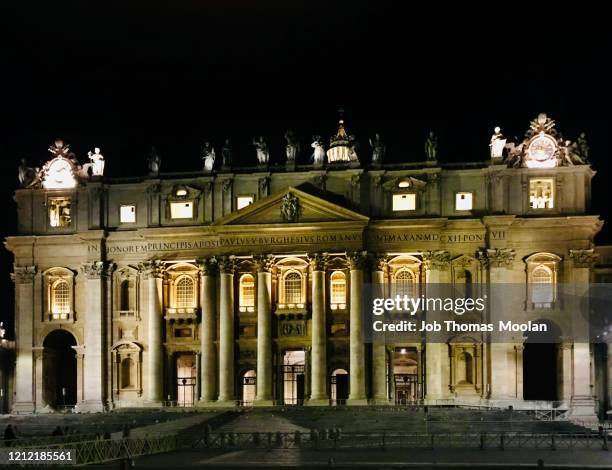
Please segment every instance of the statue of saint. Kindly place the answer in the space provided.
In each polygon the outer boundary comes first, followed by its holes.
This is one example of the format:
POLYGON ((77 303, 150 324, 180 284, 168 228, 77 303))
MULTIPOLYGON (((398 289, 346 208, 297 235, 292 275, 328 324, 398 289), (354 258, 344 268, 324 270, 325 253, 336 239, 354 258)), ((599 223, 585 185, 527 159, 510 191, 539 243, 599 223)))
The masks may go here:
POLYGON ((491 137, 490 144, 490 153, 491 159, 499 159, 503 158, 503 151, 506 144, 506 140, 501 133, 501 130, 499 126, 494 128, 494 133, 491 137))
POLYGON ((5 339, 6 330, 3 324, 3 322, 0 322, 0 339, 5 339))
POLYGON ((314 150, 311 158, 311 162, 316 166, 320 166, 324 164, 326 155, 323 141, 319 135, 315 135, 317 136, 313 136, 313 141, 311 146, 314 150))
POLYGON ((261 165, 267 165, 269 161, 269 150, 268 145, 263 136, 261 136, 257 139, 253 139, 253 144, 255 147, 257 154, 258 163, 261 165))
POLYGON ((105 163, 104 157, 100 153, 100 148, 95 147, 93 154, 90 150, 88 153, 88 156, 91 162, 92 176, 102 176, 104 171, 105 163))
POLYGON ((205 142, 202 153, 203 167, 204 165, 204 172, 209 173, 213 171, 214 164, 216 156, 213 148, 210 142, 205 142))
POLYGON ((358 159, 357 150, 359 146, 355 136, 356 135, 350 135, 348 136, 349 146, 350 151, 349 154, 349 160, 352 162, 358 162, 358 159))
POLYGON ((286 150, 287 162, 295 162, 297 155, 299 152, 299 142, 292 130, 287 130, 284 136, 287 143, 285 148, 286 150))
POLYGON ((156 149, 155 146, 152 146, 150 154, 148 158, 149 174, 152 176, 158 176, 160 171, 161 162, 161 158, 156 149))
POLYGON ((222 168, 227 169, 231 168, 232 160, 232 149, 231 145, 230 140, 229 138, 226 138, 223 146, 221 150, 222 160, 222 168))
POLYGON ((25 158, 22 158, 20 164, 18 168, 18 177, 21 187, 27 187, 35 181, 37 172, 33 168, 29 167, 25 158))
POLYGON ((369 139, 369 143, 372 149, 372 163, 379 164, 383 162, 384 156, 386 151, 386 147, 379 133, 376 133, 374 137, 369 139))
POLYGON ((438 141, 436 136, 433 131, 430 131, 426 140, 425 145, 425 153, 427 161, 437 161, 437 149, 438 141))
POLYGON ((577 144, 577 152, 580 156, 584 163, 588 162, 590 150, 586 140, 586 136, 584 132, 582 132, 577 139, 576 146, 577 144))

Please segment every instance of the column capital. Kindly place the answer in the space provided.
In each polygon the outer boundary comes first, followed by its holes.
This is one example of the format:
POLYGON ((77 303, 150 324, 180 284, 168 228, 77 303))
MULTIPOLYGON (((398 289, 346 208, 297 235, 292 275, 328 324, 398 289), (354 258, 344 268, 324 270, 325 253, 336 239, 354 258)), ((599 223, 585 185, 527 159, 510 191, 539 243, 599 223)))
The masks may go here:
POLYGON ((371 260, 372 271, 378 271, 387 272, 388 268, 388 261, 389 257, 385 255, 379 254, 370 254, 371 260))
POLYGON ((23 284, 32 283, 37 270, 36 266, 18 266, 14 265, 13 272, 10 276, 12 281, 16 284, 23 284))
POLYGON ((515 259, 516 253, 514 249, 506 248, 496 248, 483 250, 478 252, 478 258, 485 268, 498 267, 510 267, 515 259))
POLYGON ((428 250, 422 252, 422 258, 426 269, 431 269, 444 270, 450 267, 450 253, 445 250, 428 250))
POLYGON ((107 275, 109 266, 106 262, 102 261, 93 261, 81 264, 81 271, 87 278, 92 280, 96 279, 100 279, 104 276, 107 275))
POLYGON ((233 274, 236 267, 235 260, 233 256, 223 256, 218 259, 218 264, 220 273, 227 274, 233 274))
POLYGON ((363 270, 367 263, 367 251, 362 251, 360 252, 352 252, 347 254, 347 258, 349 263, 350 270, 363 270))
POLYGON ((572 261, 575 268, 591 268, 597 260, 599 255, 593 251, 595 249, 583 249, 579 250, 569 250, 569 256, 572 261))
POLYGON ((328 259, 328 253, 313 253, 308 255, 308 260, 312 271, 325 271, 326 264, 328 259))
POLYGON ((253 258, 253 262, 255 266, 257 272, 270 272, 274 264, 273 259, 271 255, 255 255, 253 258))
POLYGON ((162 278, 165 268, 161 260, 148 260, 138 264, 138 269, 143 275, 146 279, 157 278, 162 278))
POLYGON ((217 273, 218 265, 217 259, 214 256, 209 258, 204 258, 198 261, 198 265, 200 272, 202 276, 213 276, 217 273))

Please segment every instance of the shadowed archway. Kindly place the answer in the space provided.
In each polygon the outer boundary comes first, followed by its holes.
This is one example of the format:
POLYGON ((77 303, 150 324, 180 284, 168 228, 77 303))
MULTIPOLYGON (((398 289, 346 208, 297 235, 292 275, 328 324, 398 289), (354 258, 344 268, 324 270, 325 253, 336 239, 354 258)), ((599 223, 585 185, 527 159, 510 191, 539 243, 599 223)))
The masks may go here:
POLYGON ((65 330, 55 330, 47 335, 43 343, 44 348, 43 363, 43 398, 44 402, 54 408, 58 408, 75 405, 77 400, 77 370, 76 351, 72 347, 78 345, 73 335, 65 330))

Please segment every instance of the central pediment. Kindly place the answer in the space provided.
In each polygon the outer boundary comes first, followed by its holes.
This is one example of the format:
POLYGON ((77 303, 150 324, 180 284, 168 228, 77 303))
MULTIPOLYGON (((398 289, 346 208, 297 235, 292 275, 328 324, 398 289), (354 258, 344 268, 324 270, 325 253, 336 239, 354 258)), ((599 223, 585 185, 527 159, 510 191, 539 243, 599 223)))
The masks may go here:
POLYGON ((320 197, 293 187, 289 187, 283 190, 271 195, 235 212, 227 215, 216 221, 213 225, 276 224, 286 224, 328 222, 367 222, 370 218, 320 197))

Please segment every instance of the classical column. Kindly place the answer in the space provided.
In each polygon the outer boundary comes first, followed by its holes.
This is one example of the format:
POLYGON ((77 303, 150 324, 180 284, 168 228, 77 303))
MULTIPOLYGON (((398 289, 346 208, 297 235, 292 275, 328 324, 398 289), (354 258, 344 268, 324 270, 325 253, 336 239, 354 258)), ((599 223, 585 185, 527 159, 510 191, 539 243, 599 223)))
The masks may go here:
POLYGON ((163 372, 162 329, 163 307, 163 264, 158 260, 141 263, 140 267, 147 282, 148 299, 147 304, 148 317, 147 320, 148 325, 147 334, 147 368, 145 396, 148 404, 160 406, 164 400, 163 393, 163 372))
POLYGON ((588 311, 588 302, 590 275, 591 268, 598 257, 592 248, 584 250, 570 250, 570 257, 572 261, 572 282, 574 307, 571 311, 585 319, 581 322, 577 320, 573 322, 573 334, 577 341, 588 341, 586 342, 574 342, 572 356, 572 390, 570 418, 580 421, 597 421, 595 410, 595 403, 593 398, 590 363, 589 325, 585 315, 588 311))
MULTIPOLYGON (((447 345, 443 343, 437 338, 431 338, 426 344, 425 357, 426 370, 425 368, 425 387, 426 389, 425 400, 434 400, 443 398, 448 396, 449 388, 447 367, 450 367, 447 349, 447 345)), ((444 282, 448 282, 447 276, 450 265, 450 255, 447 251, 441 250, 423 252, 422 256, 425 270, 426 270, 426 287, 428 290, 428 295, 434 297, 440 297, 444 291, 442 287, 444 282)), ((430 322, 435 319, 439 312, 431 311, 427 311, 427 321, 430 322)))
MULTIPOLYGON (((14 266, 14 272, 10 275, 15 284, 15 320, 16 342, 15 389, 15 401, 12 407, 12 413, 30 413, 34 411, 35 407, 34 374, 34 365, 32 348, 34 343, 33 322, 37 316, 34 311, 34 279, 36 271, 36 266, 14 266)), ((43 384, 39 383, 36 387, 42 389, 43 384)))
POLYGON ((256 394, 255 405, 260 406, 273 406, 272 380, 272 332, 271 291, 272 287, 271 274, 273 263, 272 259, 267 256, 260 256, 255 258, 255 264, 257 271, 257 362, 256 385, 256 394))
POLYGON ((220 374, 219 383, 219 402, 229 405, 235 403, 234 370, 234 346, 235 341, 234 334, 234 283, 233 283, 235 264, 233 258, 224 255, 219 261, 220 283, 220 325, 219 350, 220 354, 219 363, 219 370, 220 374))
POLYGON ((84 367, 83 400, 78 406, 79 411, 90 412, 99 412, 104 411, 104 393, 106 388, 105 377, 105 359, 106 355, 105 340, 106 336, 105 329, 105 319, 103 314, 104 300, 104 287, 107 265, 102 261, 92 261, 82 265, 81 270, 86 277, 86 293, 87 305, 85 315, 84 342, 85 350, 84 367))
POLYGON ((215 346, 216 332, 216 285, 217 263, 215 258, 203 259, 200 265, 201 279, 200 288, 201 320, 200 336, 201 340, 200 385, 200 400, 202 404, 210 403, 216 399, 216 350, 215 346))
MULTIPOLYGON (((523 399, 523 395, 517 397, 516 374, 516 352, 514 343, 499 342, 501 338, 495 338, 488 346, 489 357, 488 372, 488 398, 495 400, 523 399)), ((488 321, 506 320, 514 318, 514 312, 510 311, 517 306, 509 302, 507 297, 500 295, 500 286, 505 283, 513 281, 509 272, 515 259, 515 250, 507 248, 497 248, 484 250, 481 260, 485 268, 488 268, 490 285, 494 293, 490 296, 488 309, 491 316, 488 321)))
MULTIPOLYGON (((373 390, 372 397, 376 404, 391 404, 388 394, 387 379, 386 343, 384 334, 374 336, 372 346, 372 382, 373 390)), ((374 260, 372 272, 372 285, 374 298, 383 298, 387 296, 385 278, 388 268, 386 257, 378 257, 374 260)))
POLYGON ((364 252, 355 252, 348 255, 350 270, 350 373, 349 382, 350 380, 350 389, 349 398, 346 404, 353 405, 367 405, 365 385, 364 337, 363 326, 362 298, 364 283, 363 271, 366 263, 366 257, 364 252))
POLYGON ((327 343, 325 297, 325 271, 326 255, 317 253, 310 257, 310 262, 312 281, 312 297, 311 301, 312 308, 311 351, 310 366, 311 378, 310 382, 311 390, 309 405, 329 405, 329 398, 327 390, 327 343))

